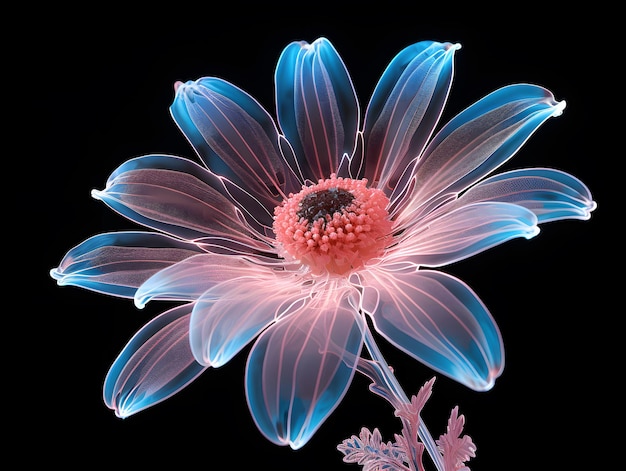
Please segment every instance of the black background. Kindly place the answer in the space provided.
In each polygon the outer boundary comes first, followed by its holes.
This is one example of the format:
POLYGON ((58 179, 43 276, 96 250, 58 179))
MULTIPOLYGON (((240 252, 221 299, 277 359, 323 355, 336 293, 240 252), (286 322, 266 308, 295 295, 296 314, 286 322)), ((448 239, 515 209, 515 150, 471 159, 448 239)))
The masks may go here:
MULTIPOLYGON (((562 117, 547 120, 505 168, 540 166, 559 168, 582 179, 600 204, 590 221, 564 221, 546 224, 534 240, 515 240, 444 269, 466 281, 480 296, 499 323, 506 347, 506 370, 491 391, 477 394, 439 375, 423 415, 434 436, 444 432, 449 411, 458 404, 467 421, 465 430, 478 446, 477 457, 468 463, 473 470, 531 469, 557 469, 592 451, 571 450, 602 413, 582 410, 610 352, 609 345, 594 346, 602 325, 616 308, 601 308, 600 230, 605 192, 599 177, 603 157, 593 151, 595 137, 589 130, 596 119, 597 95, 590 92, 596 74, 582 23, 547 9, 528 11, 456 12, 446 6, 427 12, 381 3, 376 8, 352 5, 340 11, 332 4, 251 7, 232 3, 205 9, 193 4, 169 4, 160 12, 153 6, 134 14, 127 10, 53 11, 30 56, 33 116, 28 123, 37 139, 39 188, 33 221, 40 225, 36 243, 37 314, 28 327, 39 333, 21 385, 33 395, 20 413, 21 426, 13 437, 25 443, 37 443, 42 455, 22 456, 27 461, 44 458, 48 464, 118 466, 123 463, 160 468, 198 465, 203 469, 271 469, 276 470, 361 469, 343 462, 336 445, 364 427, 379 427, 386 441, 401 429, 389 405, 368 391, 365 379, 357 376, 341 404, 305 447, 297 451, 267 443, 254 426, 245 401, 243 377, 247 348, 222 368, 208 371, 180 394, 131 418, 120 420, 103 403, 100 389, 109 366, 125 343, 148 319, 169 307, 158 302, 138 311, 130 300, 117 299, 70 287, 59 287, 47 274, 71 247, 99 232, 139 228, 89 196, 92 189, 102 189, 110 173, 125 160, 146 153, 168 153, 194 158, 193 152, 169 115, 174 83, 214 74, 250 92, 274 115, 273 72, 281 50, 291 41, 328 37, 342 56, 352 76, 363 110, 385 65, 404 47, 424 39, 462 43, 456 57, 456 74, 443 122, 497 87, 522 81, 543 85, 568 104, 562 117)), ((381 347, 409 396, 435 373, 381 341, 381 347)))

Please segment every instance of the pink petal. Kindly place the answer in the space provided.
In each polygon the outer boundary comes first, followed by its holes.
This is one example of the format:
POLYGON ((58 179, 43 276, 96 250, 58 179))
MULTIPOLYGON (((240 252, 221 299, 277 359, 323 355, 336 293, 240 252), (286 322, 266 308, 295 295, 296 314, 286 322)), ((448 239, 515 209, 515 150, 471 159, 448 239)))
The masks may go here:
POLYGON ((434 267, 446 265, 469 257, 514 238, 521 237, 528 239, 538 234, 537 218, 532 211, 516 204, 491 202, 489 203, 476 203, 462 206, 451 212, 445 212, 437 217, 430 217, 420 221, 416 227, 406 231, 401 237, 397 245, 389 251, 385 258, 385 263, 409 262, 419 265, 434 267))
POLYGON ((367 273, 365 283, 379 290, 380 296, 378 308, 372 315, 376 330, 393 344, 419 361, 475 390, 481 391, 490 389, 504 368, 504 350, 500 332, 493 318, 484 305, 472 290, 460 280, 441 272, 424 270, 408 270, 392 272, 378 268, 367 273))
POLYGON ((254 419, 261 432, 271 441, 280 445, 289 445, 295 449, 302 447, 337 406, 345 394, 355 372, 356 360, 362 349, 364 323, 349 303, 344 291, 332 293, 319 302, 291 316, 282 319, 262 334, 253 347, 246 368, 246 392, 249 406, 254 419))
POLYGON ((115 296, 132 298, 140 285, 157 272, 182 260, 202 252, 199 247, 192 243, 182 241, 162 234, 136 231, 102 233, 89 238, 73 248, 64 256, 58 267, 51 270, 51 275, 59 285, 72 285, 98 292, 115 296))
POLYGON ((575 219, 586 220, 590 218, 597 205, 586 185, 574 176, 556 169, 544 168, 528 168, 500 173, 482 181, 471 188, 450 206, 457 207, 477 202, 495 201, 508 202, 523 206, 534 212, 537 216, 539 223, 567 219, 575 219))
POLYGON ((413 175, 414 184, 412 194, 403 204, 403 217, 414 219, 419 214, 424 214, 452 195, 457 195, 488 174, 512 157, 530 136, 550 117, 561 115, 565 102, 557 102, 551 92, 541 87, 527 84, 516 84, 501 88, 484 97, 456 116, 434 136, 418 162, 413 175))
POLYGON ((260 250, 267 249, 268 245, 260 241, 257 234, 247 225, 240 210, 226 195, 220 179, 195 163, 178 157, 163 155, 147 155, 126 162, 113 172, 104 190, 91 192, 94 197, 101 200, 126 217, 145 226, 188 240, 200 239, 209 236, 231 239, 260 250))
MULTIPOLYGON (((244 276, 228 280, 218 284, 204 293, 198 300, 191 315, 190 336, 191 349, 197 361, 202 364, 215 367, 224 365, 266 327, 288 313, 301 308, 307 294, 291 275, 287 276, 265 270, 265 272, 257 271, 256 276, 244 276)), ((254 273, 250 269, 248 274, 254 273)))
POLYGON ((104 400, 108 407, 114 410, 118 416, 124 418, 163 401, 183 389, 200 375, 206 368, 195 361, 191 352, 188 338, 190 317, 192 308, 191 303, 171 309, 156 317, 137 332, 124 348, 111 367, 105 380, 104 389, 104 400))
POLYGON ((244 276, 262 276, 269 272, 269 268, 253 264, 240 257, 214 254, 201 254, 189 258, 158 272, 141 285, 135 296, 135 304, 142 309, 149 301, 154 299, 190 302, 195 301, 212 287, 224 281, 244 276))

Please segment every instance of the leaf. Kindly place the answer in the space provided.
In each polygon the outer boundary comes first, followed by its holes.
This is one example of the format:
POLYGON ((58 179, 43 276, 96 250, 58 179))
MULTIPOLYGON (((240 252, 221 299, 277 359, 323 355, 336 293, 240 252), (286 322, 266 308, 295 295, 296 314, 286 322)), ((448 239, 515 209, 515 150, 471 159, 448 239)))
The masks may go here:
POLYGON ((461 436, 465 420, 463 415, 458 416, 458 405, 452 411, 448 421, 447 432, 441 435, 439 440, 435 441, 439 447, 444 457, 444 461, 446 466, 446 470, 464 470, 469 471, 469 468, 465 466, 465 463, 475 456, 476 447, 470 437, 466 435, 461 436))
POLYGON ((409 469, 404 464, 404 454, 401 449, 391 442, 383 443, 381 433, 376 427, 372 433, 369 429, 363 427, 358 437, 354 435, 337 446, 337 449, 344 454, 343 461, 347 463, 356 463, 363 466, 363 471, 408 471, 409 469))

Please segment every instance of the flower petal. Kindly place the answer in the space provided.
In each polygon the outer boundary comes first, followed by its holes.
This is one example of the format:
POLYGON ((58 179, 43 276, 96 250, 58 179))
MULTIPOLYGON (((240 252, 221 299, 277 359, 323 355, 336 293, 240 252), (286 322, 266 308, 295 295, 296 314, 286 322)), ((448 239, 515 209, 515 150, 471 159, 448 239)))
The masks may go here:
POLYGON ((275 76, 278 119, 281 128, 294 149, 304 177, 316 182, 320 179, 329 178, 331 173, 337 172, 340 160, 344 155, 351 156, 354 151, 359 123, 359 110, 356 95, 350 77, 342 60, 330 42, 324 38, 319 38, 311 44, 303 41, 293 42, 285 48, 278 61, 275 76))
POLYGON ((195 244, 184 242, 162 234, 139 232, 111 232, 93 236, 68 251, 57 268, 52 269, 50 273, 59 285, 71 285, 102 293, 120 297, 132 298, 140 285, 158 271, 187 258, 202 252, 195 244))
MULTIPOLYGON (((176 84, 176 95, 170 110, 175 121, 208 168, 215 173, 224 177, 259 201, 271 216, 271 211, 291 193, 299 191, 302 184, 281 153, 281 145, 277 128, 271 117, 256 100, 239 88, 219 78, 206 77, 199 80, 176 84)), ((246 207, 247 202, 239 201, 246 207)), ((269 222, 264 218, 263 223, 269 222)))
POLYGON ((456 207, 477 202, 492 201, 508 202, 523 206, 535 213, 540 223, 566 219, 588 220, 596 205, 589 190, 580 180, 569 174, 555 169, 538 168, 511 171, 495 175, 479 183, 471 188, 450 206, 456 207))
POLYGON ((140 286, 135 295, 135 304, 142 309, 150 300, 164 300, 188 302, 196 301, 206 291, 217 284, 227 280, 244 276, 250 276, 262 274, 270 270, 246 261, 240 257, 214 254, 199 254, 184 260, 160 271, 146 281, 140 286))
POLYGON ((192 304, 186 304, 167 311, 156 317, 135 334, 124 348, 111 367, 106 377, 104 385, 104 399, 107 406, 115 411, 117 416, 124 418, 156 404, 170 397, 185 387, 201 374, 206 368, 195 361, 190 350, 188 336, 192 304))
POLYGON ((393 59, 383 74, 377 86, 367 109, 364 130, 366 163, 365 176, 371 184, 381 189, 389 196, 393 193, 401 192, 398 182, 412 160, 421 154, 442 113, 452 83, 454 52, 461 47, 457 44, 423 41, 405 48, 393 59))
POLYGON ((248 403, 255 422, 264 436, 278 445, 290 445, 294 450, 302 447, 337 406, 345 394, 355 372, 356 361, 362 349, 364 322, 349 304, 347 296, 343 295, 340 300, 331 295, 322 305, 310 306, 295 314, 284 318, 261 334, 251 351, 246 368, 246 391, 248 403))
POLYGON ((495 321, 475 293, 463 282, 442 272, 422 270, 388 272, 382 270, 368 273, 367 283, 379 290, 380 295, 378 309, 372 316, 376 330, 393 344, 416 359, 437 371, 477 391, 485 391, 493 386, 496 378, 502 373, 504 365, 504 351, 501 335, 495 321))
POLYGON ((521 237, 529 239, 538 234, 537 218, 533 212, 521 206, 509 203, 487 202, 489 203, 475 203, 460 207, 450 212, 445 211, 442 216, 423 221, 423 228, 414 232, 408 232, 390 252, 385 258, 385 263, 408 262, 432 267, 446 265, 469 257, 514 238, 521 237))
POLYGON ((515 84, 496 90, 471 106, 451 120, 431 141, 416 166, 413 177, 415 183, 413 192, 403 213, 408 215, 419 209, 422 214, 438 203, 437 199, 446 198, 451 194, 458 194, 511 158, 537 128, 550 117, 560 115, 566 102, 556 102, 552 94, 542 87, 525 84, 515 84))
POLYGON ((306 295, 302 293, 300 287, 291 276, 280 276, 267 270, 264 274, 236 278, 222 282, 207 291, 198 299, 191 316, 190 335, 191 349, 197 361, 202 364, 215 367, 224 365, 264 329, 286 313, 300 308, 306 295))
POLYGON ((251 230, 244 223, 240 212, 233 202, 219 191, 224 191, 220 179, 200 166, 186 159, 165 155, 147 155, 127 161, 115 170, 109 178, 103 191, 92 191, 93 195, 124 216, 142 225, 189 240, 197 239, 208 236, 218 236, 232 239, 252 247, 267 248, 267 245, 253 238, 251 230))

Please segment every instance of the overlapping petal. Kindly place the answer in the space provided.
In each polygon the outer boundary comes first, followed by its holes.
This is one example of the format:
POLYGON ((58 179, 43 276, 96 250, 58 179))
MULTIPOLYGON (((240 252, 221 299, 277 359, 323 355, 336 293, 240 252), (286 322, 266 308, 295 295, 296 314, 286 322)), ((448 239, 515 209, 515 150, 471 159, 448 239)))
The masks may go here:
POLYGON ((278 121, 281 129, 294 148, 300 169, 304 177, 315 182, 328 177, 338 169, 340 160, 344 155, 351 156, 354 151, 359 123, 359 110, 357 98, 349 75, 343 62, 335 49, 327 39, 321 38, 310 44, 303 41, 293 42, 285 48, 278 61, 275 76, 278 121))
POLYGON ((254 98, 239 88, 219 78, 207 77, 177 84, 175 99, 170 108, 174 120, 210 170, 227 179, 226 184, 233 183, 229 190, 237 193, 239 202, 247 209, 253 202, 249 199, 243 200, 245 191, 261 203, 265 211, 255 210, 253 214, 261 223, 271 226, 272 210, 291 192, 298 192, 302 183, 287 163, 282 154, 278 130, 271 117, 254 98))
POLYGON ((189 160, 169 155, 147 155, 127 161, 114 171, 107 181, 106 188, 102 191, 93 191, 92 195, 129 219, 145 226, 189 240, 210 236, 224 237, 256 249, 268 249, 267 243, 261 242, 251 229, 244 221, 240 211, 234 203, 223 194, 224 190, 221 180, 202 167, 189 160))
POLYGON ((566 102, 557 102, 549 91, 541 87, 527 84, 517 84, 500 88, 475 103, 455 117, 442 128, 428 145, 416 166, 413 177, 415 185, 401 216, 403 220, 408 217, 415 222, 417 216, 434 207, 441 200, 460 193, 504 163, 516 152, 537 128, 549 118, 560 114, 566 102))
POLYGON ((199 363, 215 367, 221 366, 226 363, 265 328, 283 316, 300 309, 304 304, 304 298, 311 297, 291 275, 273 273, 267 270, 254 276, 254 270, 249 270, 248 275, 225 281, 208 290, 199 297, 192 314, 190 329, 190 340, 192 352, 199 363))
POLYGON ((330 296, 318 304, 279 320, 275 325, 263 332, 251 350, 246 367, 246 391, 248 403, 255 422, 262 433, 271 441, 280 445, 289 445, 295 449, 302 447, 341 401, 354 375, 357 358, 360 354, 363 342, 363 320, 349 303, 346 296, 330 296))
MULTIPOLYGON (((422 41, 404 49, 390 62, 372 95, 361 130, 359 104, 347 69, 331 43, 323 37, 310 44, 303 41, 289 43, 279 58, 275 74, 278 127, 266 110, 246 92, 219 78, 209 77, 177 84, 170 113, 206 167, 172 155, 148 155, 129 160, 115 170, 103 190, 92 194, 125 217, 162 233, 126 232, 99 234, 71 249, 51 274, 61 285, 73 285, 116 296, 133 297, 140 308, 152 299, 185 303, 156 317, 133 336, 112 365, 104 382, 104 402, 122 418, 161 402, 185 387, 207 368, 222 366, 256 338, 246 365, 245 384, 248 406, 261 433, 273 443, 299 448, 305 445, 343 398, 357 368, 366 333, 372 361, 382 360, 363 316, 369 314, 377 331, 394 346, 439 372, 477 391, 489 390, 505 367, 501 333, 488 310, 467 284, 445 273, 420 268, 444 266, 514 238, 535 236, 539 223, 563 219, 588 219, 596 206, 587 187, 572 175, 552 169, 515 170, 486 178, 509 159, 548 118, 560 114, 564 107, 546 88, 522 83, 498 89, 458 114, 432 138, 451 88, 457 44, 422 41), (393 226, 384 255, 343 278, 329 271, 328 276, 313 277, 308 266, 286 255, 272 231, 273 209, 308 182, 329 178, 335 172, 340 177, 367 178, 371 187, 382 189, 392 202, 387 207, 393 226)), ((292 237, 309 238, 311 249, 320 233, 301 233, 285 224, 292 237)), ((325 205, 323 196, 315 204, 325 205)))
POLYGON ((430 41, 422 41, 405 48, 396 56, 386 69, 377 85, 367 109, 364 126, 365 152, 366 157, 365 176, 371 184, 381 189, 389 196, 402 192, 401 176, 408 172, 410 162, 420 155, 438 122, 447 99, 452 81, 454 52, 459 49, 460 45, 430 41))
POLYGON ((376 330, 394 345, 424 364, 477 391, 483 391, 491 388, 504 367, 504 350, 500 332, 494 320, 482 302, 468 286, 459 280, 442 272, 426 270, 410 270, 391 272, 381 270, 367 274, 368 284, 379 291, 378 309, 372 316, 376 330))
POLYGON ((538 220, 532 211, 516 204, 496 202, 479 202, 458 207, 452 211, 442 211, 439 216, 422 221, 418 229, 409 232, 400 241, 385 257, 385 262, 389 264, 397 262, 410 262, 420 265, 432 267, 443 266, 469 257, 514 238, 521 237, 528 239, 539 233, 538 220))
POLYGON ((61 285, 71 285, 102 293, 120 297, 132 298, 140 285, 157 272, 178 262, 203 252, 195 244, 184 242, 162 234, 133 231, 104 233, 91 237, 68 251, 57 268, 52 269, 50 275, 61 285))
POLYGON ((270 269, 253 264, 239 257, 216 254, 199 254, 168 267, 160 271, 147 280, 140 286, 135 295, 135 304, 140 308, 145 306, 150 300, 165 300, 187 302, 197 301, 207 290, 224 281, 244 276, 263 276, 270 269))
POLYGON ((576 219, 585 220, 589 219, 596 205, 587 186, 577 178, 567 173, 555 169, 539 168, 529 168, 501 173, 484 180, 471 188, 449 207, 450 212, 460 206, 481 202, 495 201, 508 202, 523 206, 534 212, 540 223, 566 219, 576 219))
POLYGON ((174 308, 161 314, 148 323, 133 336, 112 365, 106 377, 104 387, 104 399, 107 406, 115 411, 117 416, 124 418, 156 404, 170 397, 188 385, 207 368, 194 360, 189 344, 189 321, 193 305, 186 304, 174 308))

